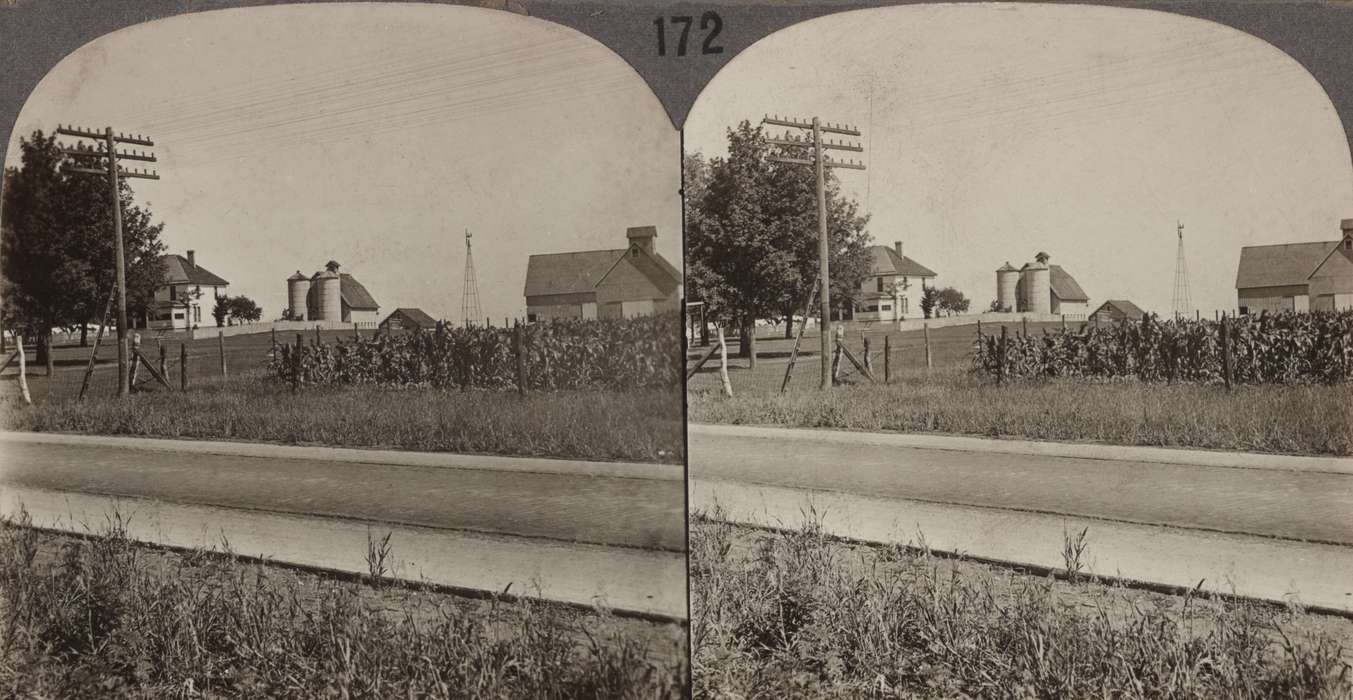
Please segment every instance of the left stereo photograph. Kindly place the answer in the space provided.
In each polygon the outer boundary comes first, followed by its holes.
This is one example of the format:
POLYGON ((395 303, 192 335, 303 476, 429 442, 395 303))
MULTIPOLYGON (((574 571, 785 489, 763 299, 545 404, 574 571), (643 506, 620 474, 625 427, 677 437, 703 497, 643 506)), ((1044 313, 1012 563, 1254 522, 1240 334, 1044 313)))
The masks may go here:
POLYGON ((682 697, 688 685, 682 333, 681 138, 645 81, 617 54, 574 30, 512 12, 432 4, 279 5, 191 13, 121 28, 68 53, 30 92, 5 149, 0 258, 0 628, 0 695, 47 697, 682 697))

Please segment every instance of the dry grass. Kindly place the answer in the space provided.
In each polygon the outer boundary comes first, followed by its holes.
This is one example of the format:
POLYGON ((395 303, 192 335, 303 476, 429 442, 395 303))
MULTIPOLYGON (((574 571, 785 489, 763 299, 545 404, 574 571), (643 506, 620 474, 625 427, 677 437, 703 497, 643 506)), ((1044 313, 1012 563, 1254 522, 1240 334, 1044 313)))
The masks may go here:
POLYGON ((778 394, 784 364, 764 364, 754 372, 743 370, 732 373, 735 397, 728 400, 711 387, 692 383, 688 396, 688 415, 691 422, 815 427, 869 431, 931 432, 1062 441, 1086 441, 1119 444, 1345 456, 1353 453, 1353 385, 1243 386, 1229 393, 1221 386, 1149 384, 1130 381, 1047 380, 1018 381, 999 386, 960 367, 904 370, 890 385, 869 385, 854 377, 851 384, 818 393, 813 363, 795 370, 799 390, 778 394))
POLYGON ((450 391, 422 388, 312 387, 295 394, 256 374, 200 385, 186 393, 164 391, 134 395, 129 406, 113 397, 91 397, 82 402, 66 399, 23 406, 11 397, 0 404, 0 425, 12 430, 233 440, 512 455, 681 464, 684 438, 679 392, 652 390, 625 392, 598 391, 535 393, 520 396, 512 392, 450 391))
POLYGON ((686 681, 685 629, 576 611, 537 601, 468 601, 446 595, 338 581, 199 551, 177 554, 132 544, 114 515, 101 537, 77 538, 44 534, 18 523, 0 525, 0 696, 45 698, 234 697, 680 698, 686 681))
POLYGON ((916 697, 1074 698, 1344 698, 1353 692, 1350 671, 1332 634, 1353 639, 1353 627, 1347 620, 1313 617, 1294 610, 1226 601, 1209 596, 1171 596, 1087 583, 1056 581, 977 563, 932 557, 924 550, 853 545, 828 538, 812 513, 798 531, 769 532, 721 523, 716 512, 709 518, 695 516, 691 522, 692 666, 695 698, 795 698, 916 697))

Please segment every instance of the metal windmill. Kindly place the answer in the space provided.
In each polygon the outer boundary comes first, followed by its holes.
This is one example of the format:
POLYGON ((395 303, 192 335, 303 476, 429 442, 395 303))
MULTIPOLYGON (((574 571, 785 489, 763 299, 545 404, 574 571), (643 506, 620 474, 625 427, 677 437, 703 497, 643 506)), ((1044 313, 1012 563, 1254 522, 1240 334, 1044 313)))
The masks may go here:
POLYGON ((467 227, 465 234, 466 258, 462 296, 461 316, 464 324, 468 327, 482 317, 479 294, 476 275, 473 261, 471 244, 472 234, 467 227))
POLYGON ((1176 318, 1186 317, 1193 312, 1190 299, 1187 266, 1185 254, 1182 222, 1178 222, 1177 227, 1178 245, 1173 297, 1173 313, 1176 318))

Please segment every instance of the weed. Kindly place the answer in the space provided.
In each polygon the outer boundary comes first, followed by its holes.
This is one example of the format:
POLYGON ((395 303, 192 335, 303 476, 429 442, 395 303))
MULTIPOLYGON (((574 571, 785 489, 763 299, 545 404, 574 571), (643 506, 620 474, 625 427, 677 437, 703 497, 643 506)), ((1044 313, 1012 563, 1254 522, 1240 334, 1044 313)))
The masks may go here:
POLYGON ((1079 580, 1084 567, 1083 555, 1088 546, 1087 538, 1088 534, 1088 526, 1073 536, 1064 529, 1063 537, 1062 556, 1065 571, 1069 579, 1074 582, 1079 580))
POLYGON ((374 540, 369 527, 367 533, 367 551, 365 557, 371 585, 379 586, 389 572, 386 562, 392 552, 390 542, 393 532, 388 532, 382 537, 374 540))

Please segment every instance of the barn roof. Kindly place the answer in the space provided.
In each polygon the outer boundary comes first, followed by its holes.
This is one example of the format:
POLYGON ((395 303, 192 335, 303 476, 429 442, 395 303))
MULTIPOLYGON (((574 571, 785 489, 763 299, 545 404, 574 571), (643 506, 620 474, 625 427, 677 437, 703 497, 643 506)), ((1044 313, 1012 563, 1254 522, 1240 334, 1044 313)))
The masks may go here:
POLYGON ((1145 316, 1145 312, 1132 302, 1128 300, 1107 300, 1092 313, 1097 314, 1111 308, 1116 310, 1127 318, 1133 320, 1138 320, 1145 316))
POLYGON ((175 254, 162 255, 160 260, 164 270, 164 276, 162 284, 190 284, 208 286, 228 286, 228 281, 212 273, 199 265, 190 265, 185 257, 175 254))
POLYGON ((871 275, 877 276, 884 275, 900 275, 910 277, 937 277, 936 273, 927 268, 911 258, 898 254, 894 248, 888 246, 876 245, 869 248, 872 257, 871 264, 871 275))
POLYGON ((364 286, 349 274, 340 272, 340 291, 342 299, 353 310, 377 310, 380 306, 364 286))
MULTIPOLYGON (((591 292, 624 257, 630 248, 533 255, 529 256, 524 295, 531 296, 569 294, 591 292)), ((659 254, 644 252, 673 283, 680 283, 681 273, 659 254)))
POLYGON ((1061 301, 1082 302, 1088 302, 1088 296, 1074 278, 1059 265, 1049 265, 1050 273, 1050 287, 1053 294, 1061 301))
POLYGON ((420 327, 435 327, 437 322, 436 320, 420 308, 406 307, 400 307, 395 310, 381 322, 382 325, 387 323, 396 316, 400 316, 420 327))
POLYGON ((1327 241, 1242 247, 1236 280, 1236 289, 1307 284, 1309 277, 1334 248, 1338 247, 1339 241, 1327 241))

